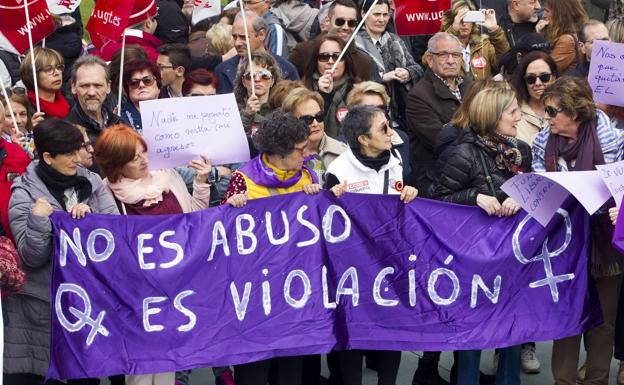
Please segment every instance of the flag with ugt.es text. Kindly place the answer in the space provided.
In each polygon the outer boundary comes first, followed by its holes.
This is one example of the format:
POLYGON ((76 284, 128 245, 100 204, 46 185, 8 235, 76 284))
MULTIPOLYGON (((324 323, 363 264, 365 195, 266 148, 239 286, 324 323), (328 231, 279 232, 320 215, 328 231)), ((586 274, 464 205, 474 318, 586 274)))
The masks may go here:
POLYGON ((414 35, 433 34, 440 31, 441 21, 443 13, 451 8, 451 0, 394 0, 395 10, 395 22, 398 35, 404 36, 407 35, 414 35))
POLYGON ((20 54, 25 54, 29 49, 28 33, 30 28, 34 45, 50 34, 54 32, 55 26, 51 13, 45 0, 28 0, 28 3, 24 0, 0 0, 0 31, 20 54), (27 23, 26 12, 26 5, 28 7, 29 19, 27 23))

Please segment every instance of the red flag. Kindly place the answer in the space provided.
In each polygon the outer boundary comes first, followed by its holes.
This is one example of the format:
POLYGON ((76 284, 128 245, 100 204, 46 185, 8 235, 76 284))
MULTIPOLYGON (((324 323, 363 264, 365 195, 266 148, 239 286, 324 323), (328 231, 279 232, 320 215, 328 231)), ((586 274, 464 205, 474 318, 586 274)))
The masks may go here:
POLYGON ((29 50, 28 30, 31 29, 33 44, 37 43, 56 30, 55 25, 45 0, 29 0, 28 5, 29 23, 26 22, 26 13, 24 0, 0 0, 0 31, 15 48, 19 53, 23 54, 29 50))
POLYGON ((412 35, 433 34, 440 31, 441 21, 443 13, 451 8, 451 0, 394 0, 395 10, 395 23, 398 35, 412 35))
POLYGON ((97 34, 115 41, 119 40, 128 24, 128 20, 132 11, 133 1, 123 0, 99 0, 96 3, 91 16, 87 24, 86 29, 90 32, 91 40, 96 44, 97 34))
POLYGON ((101 47, 102 37, 106 38, 113 41, 120 41, 122 35, 125 29, 140 23, 157 14, 157 8, 155 0, 98 0, 92 14, 86 27, 90 34, 92 41, 96 47, 101 47))

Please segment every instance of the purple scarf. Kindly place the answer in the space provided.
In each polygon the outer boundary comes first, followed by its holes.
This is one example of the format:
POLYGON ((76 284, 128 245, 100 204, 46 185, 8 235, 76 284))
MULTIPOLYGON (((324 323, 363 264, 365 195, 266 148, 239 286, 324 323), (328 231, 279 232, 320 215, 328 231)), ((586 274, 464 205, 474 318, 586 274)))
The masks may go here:
POLYGON ((313 183, 318 183, 318 178, 315 172, 305 165, 309 158, 304 159, 304 165, 301 170, 292 177, 286 180, 280 180, 272 169, 262 161, 263 154, 261 153, 243 166, 240 171, 250 178, 255 184, 270 188, 288 188, 296 184, 302 178, 304 168, 309 173, 312 179, 313 183))
POLYGON ((604 158, 597 133, 597 119, 595 118, 590 121, 582 123, 579 127, 576 141, 569 143, 565 137, 551 133, 548 139, 545 149, 545 165, 546 171, 558 171, 558 158, 563 157, 567 163, 569 171, 585 171, 594 170, 596 165, 601 165, 605 163, 604 158), (571 163, 574 160, 577 160, 573 168, 571 163))

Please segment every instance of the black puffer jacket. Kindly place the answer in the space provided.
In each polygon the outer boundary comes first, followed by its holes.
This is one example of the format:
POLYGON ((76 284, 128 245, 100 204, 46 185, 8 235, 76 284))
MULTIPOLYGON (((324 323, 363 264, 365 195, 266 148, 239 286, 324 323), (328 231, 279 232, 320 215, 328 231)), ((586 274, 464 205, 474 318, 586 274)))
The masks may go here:
MULTIPOLYGON (((501 203, 508 197, 500 188, 507 180, 515 175, 507 170, 500 170, 496 167, 494 151, 486 147, 473 130, 470 128, 463 131, 458 139, 452 153, 445 164, 438 163, 436 172, 439 177, 432 188, 433 198, 449 202, 468 205, 476 205, 476 198, 478 194, 492 195, 491 190, 487 182, 479 151, 483 151, 484 158, 495 189, 497 198, 501 203)), ((522 156, 522 169, 526 172, 531 172, 531 151, 529 146, 522 141, 518 141, 518 146, 522 156)))

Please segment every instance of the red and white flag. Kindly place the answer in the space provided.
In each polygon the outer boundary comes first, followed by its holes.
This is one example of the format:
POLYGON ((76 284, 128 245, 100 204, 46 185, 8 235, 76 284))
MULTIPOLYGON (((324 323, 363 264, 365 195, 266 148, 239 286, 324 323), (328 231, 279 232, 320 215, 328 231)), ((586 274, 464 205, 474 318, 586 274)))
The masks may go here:
POLYGON ((61 14, 70 13, 74 11, 80 4, 82 0, 47 0, 47 2, 50 12, 54 14, 61 14))
POLYGON ((25 54, 29 49, 28 33, 30 28, 34 45, 55 31, 55 25, 45 0, 29 0, 27 4, 29 16, 29 21, 27 24, 25 6, 26 4, 24 0, 0 0, 0 31, 20 54, 25 54))
POLYGON ((220 0, 194 0, 194 6, 192 18, 192 24, 194 25, 203 20, 210 17, 218 15, 221 13, 221 5, 220 0))
POLYGON ((101 0, 97 1, 87 24, 86 28, 90 35, 92 41, 98 47, 97 41, 101 41, 101 36, 114 41, 118 41, 121 37, 125 29, 128 25, 128 21, 133 7, 133 1, 125 0, 101 0))
POLYGON ((441 20, 443 13, 451 8, 451 0, 394 0, 395 10, 395 23, 398 35, 414 35, 433 34, 440 31, 441 24, 441 20))

